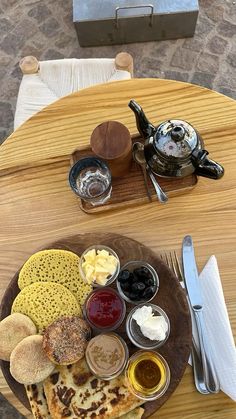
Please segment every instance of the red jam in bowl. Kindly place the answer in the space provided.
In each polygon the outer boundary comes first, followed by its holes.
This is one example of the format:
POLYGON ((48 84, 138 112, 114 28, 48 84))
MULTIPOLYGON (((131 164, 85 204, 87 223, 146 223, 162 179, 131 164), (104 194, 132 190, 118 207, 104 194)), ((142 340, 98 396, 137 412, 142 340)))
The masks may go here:
POLYGON ((126 309, 125 303, 117 292, 111 288, 105 287, 106 288, 97 289, 92 292, 89 296, 85 304, 86 316, 87 320, 91 326, 100 329, 113 330, 119 326, 122 322, 124 318, 126 309))

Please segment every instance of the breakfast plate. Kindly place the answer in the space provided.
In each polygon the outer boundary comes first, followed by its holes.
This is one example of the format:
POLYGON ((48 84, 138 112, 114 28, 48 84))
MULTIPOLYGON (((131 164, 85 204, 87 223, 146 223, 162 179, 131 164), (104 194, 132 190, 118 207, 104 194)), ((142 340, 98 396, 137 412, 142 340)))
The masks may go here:
MULTIPOLYGON (((84 250, 91 246, 101 244, 109 247, 114 250, 119 257, 121 267, 131 260, 143 260, 155 268, 159 278, 159 288, 157 293, 152 300, 152 304, 156 304, 164 310, 168 317, 170 322, 170 334, 164 345, 157 349, 158 353, 166 359, 170 369, 170 383, 168 388, 161 398, 151 401, 147 401, 143 403, 144 413, 143 418, 149 417, 165 403, 178 386, 186 368, 190 352, 192 335, 191 330, 191 320, 188 305, 185 294, 177 279, 161 259, 149 248, 138 242, 125 236, 107 233, 89 233, 87 234, 77 234, 48 244, 42 249, 61 249, 69 251, 81 256, 84 250)), ((30 406, 24 385, 19 383, 11 376, 9 368, 9 362, 5 361, 1 361, 1 366, 3 374, 9 386, 13 392, 26 408, 30 409, 30 406)), ((3 297, 0 308, 1 312, 0 321, 11 313, 11 308, 14 300, 20 291, 18 284, 19 270, 12 279, 3 297)), ((125 324, 125 319, 115 332, 122 337, 128 346, 130 356, 134 354, 138 349, 129 339, 126 333, 125 324)), ((126 317, 134 306, 126 301, 126 317)), ((116 289, 115 281, 111 286, 116 289)))

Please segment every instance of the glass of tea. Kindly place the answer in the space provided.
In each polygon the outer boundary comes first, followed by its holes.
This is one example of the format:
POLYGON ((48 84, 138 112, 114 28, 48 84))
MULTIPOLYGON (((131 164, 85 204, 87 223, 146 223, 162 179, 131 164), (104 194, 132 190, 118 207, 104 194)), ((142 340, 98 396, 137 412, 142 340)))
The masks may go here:
POLYGON ((140 350, 133 354, 129 359, 126 369, 125 373, 128 387, 129 387, 131 392, 141 399, 149 401, 157 399, 161 397, 165 393, 169 386, 170 382, 170 370, 168 365, 165 359, 158 353, 154 351, 150 351, 140 350))
POLYGON ((95 157, 88 157, 79 160, 74 164, 69 173, 69 182, 70 186, 75 193, 83 200, 90 203, 92 206, 101 205, 105 203, 111 196, 112 187, 111 180, 111 173, 106 163, 102 160, 95 157))

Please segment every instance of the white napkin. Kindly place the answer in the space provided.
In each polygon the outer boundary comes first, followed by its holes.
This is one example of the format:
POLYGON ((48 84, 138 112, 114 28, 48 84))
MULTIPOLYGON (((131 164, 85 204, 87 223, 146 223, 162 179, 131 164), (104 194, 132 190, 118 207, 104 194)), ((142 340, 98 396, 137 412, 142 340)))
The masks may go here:
MULTIPOLYGON (((201 286, 203 302, 203 313, 205 321, 206 330, 209 337, 209 341, 211 346, 212 360, 215 366, 220 383, 220 387, 222 391, 235 401, 236 401, 236 349, 228 315, 221 283, 216 257, 212 255, 199 276, 201 286)), ((193 328, 193 334, 195 338, 196 331, 195 328, 193 328)))

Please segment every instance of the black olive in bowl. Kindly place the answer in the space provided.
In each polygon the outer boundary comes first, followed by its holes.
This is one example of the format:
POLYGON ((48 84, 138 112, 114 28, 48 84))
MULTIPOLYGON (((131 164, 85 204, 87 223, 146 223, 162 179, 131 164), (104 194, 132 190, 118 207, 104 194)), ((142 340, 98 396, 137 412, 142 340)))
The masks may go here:
POLYGON ((117 288, 121 296, 128 302, 134 304, 139 304, 151 301, 157 293, 159 286, 159 279, 156 271, 151 265, 144 261, 128 261, 121 269, 116 281, 117 281, 117 288))

